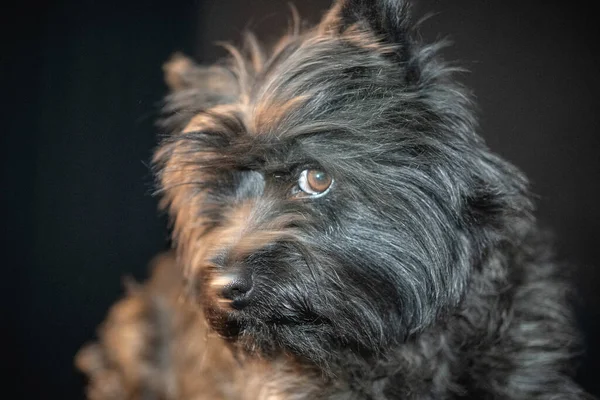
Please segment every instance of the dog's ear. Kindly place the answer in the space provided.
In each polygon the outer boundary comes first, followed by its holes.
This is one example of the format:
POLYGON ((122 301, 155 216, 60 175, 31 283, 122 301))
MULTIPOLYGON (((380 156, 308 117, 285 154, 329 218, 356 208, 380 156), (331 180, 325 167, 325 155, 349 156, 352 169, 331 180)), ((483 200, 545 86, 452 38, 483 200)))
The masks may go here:
POLYGON ((395 46, 397 55, 404 61, 408 61, 411 53, 411 39, 410 35, 411 27, 409 8, 409 3, 405 0, 337 0, 329 11, 324 17, 319 26, 320 31, 341 34, 353 28, 369 32, 377 36, 382 41, 395 46))
POLYGON ((207 67, 198 65, 191 59, 180 53, 176 53, 163 65, 164 77, 167 85, 172 93, 187 90, 198 90, 214 97, 223 97, 228 99, 233 95, 237 94, 235 80, 232 74, 225 68, 218 66, 213 66, 207 67))
POLYGON ((213 66, 207 67, 198 65, 194 61, 179 53, 175 53, 163 66, 165 81, 170 90, 170 94, 165 99, 165 104, 163 108, 163 117, 159 123, 168 129, 174 131, 183 129, 192 117, 199 112, 221 104, 229 104, 235 102, 239 96, 239 89, 236 78, 229 69, 219 66, 213 66))
POLYGON ((342 33, 351 27, 356 26, 362 29, 371 31, 390 43, 401 45, 407 44, 410 28, 409 3, 405 0, 337 0, 321 22, 320 27, 323 31, 333 31, 342 33))

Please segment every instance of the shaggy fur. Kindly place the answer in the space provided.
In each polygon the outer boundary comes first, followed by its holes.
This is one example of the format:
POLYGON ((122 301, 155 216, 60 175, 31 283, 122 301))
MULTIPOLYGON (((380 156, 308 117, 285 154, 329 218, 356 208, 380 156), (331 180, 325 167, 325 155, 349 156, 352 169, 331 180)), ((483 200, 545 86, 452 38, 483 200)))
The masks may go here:
POLYGON ((86 347, 78 356, 78 365, 90 376, 89 399, 587 399, 570 377, 572 355, 577 343, 562 270, 553 260, 545 237, 536 226, 526 178, 520 171, 487 149, 478 132, 468 94, 453 78, 455 70, 438 59, 440 44, 424 45, 416 39, 405 2, 398 0, 338 0, 316 28, 300 33, 295 29, 267 51, 250 35, 243 50, 228 46, 231 56, 227 63, 206 68, 178 55, 165 65, 166 79, 173 92, 167 98, 163 123, 170 133, 157 150, 154 160, 162 204, 172 217, 176 257, 165 259, 148 285, 132 288, 128 296, 113 308, 96 344, 86 347), (325 171, 333 180, 328 190, 316 195, 304 191, 299 178, 307 170, 325 171))

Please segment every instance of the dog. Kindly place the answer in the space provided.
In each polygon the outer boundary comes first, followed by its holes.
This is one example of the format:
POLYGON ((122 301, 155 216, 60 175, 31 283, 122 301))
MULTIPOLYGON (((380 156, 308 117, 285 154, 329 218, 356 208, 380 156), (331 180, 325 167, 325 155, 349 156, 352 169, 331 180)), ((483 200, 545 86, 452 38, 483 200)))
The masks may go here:
POLYGON ((129 283, 127 296, 113 307, 99 331, 99 340, 83 348, 76 357, 77 366, 90 377, 87 393, 89 399, 582 399, 591 398, 573 381, 573 358, 578 350, 578 335, 570 305, 568 274, 553 258, 550 240, 537 225, 527 179, 521 171, 488 149, 479 134, 470 94, 454 78, 458 71, 439 57, 443 43, 425 44, 420 40, 406 0, 337 0, 316 27, 301 32, 297 24, 278 42, 266 49, 250 34, 241 48, 225 45, 231 56, 222 63, 203 68, 179 53, 164 65, 169 90, 161 125, 167 133, 155 153, 154 165, 162 207, 171 216, 174 250, 155 259, 152 278, 144 285, 129 283))

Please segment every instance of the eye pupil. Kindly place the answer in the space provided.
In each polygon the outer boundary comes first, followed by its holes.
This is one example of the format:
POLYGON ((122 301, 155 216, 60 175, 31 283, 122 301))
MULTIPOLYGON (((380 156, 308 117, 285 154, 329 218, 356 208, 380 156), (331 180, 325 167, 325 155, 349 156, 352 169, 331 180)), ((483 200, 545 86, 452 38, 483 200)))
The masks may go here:
POLYGON ((315 186, 319 186, 325 184, 327 184, 328 180, 328 176, 323 172, 321 171, 311 170, 308 175, 309 181, 315 186))

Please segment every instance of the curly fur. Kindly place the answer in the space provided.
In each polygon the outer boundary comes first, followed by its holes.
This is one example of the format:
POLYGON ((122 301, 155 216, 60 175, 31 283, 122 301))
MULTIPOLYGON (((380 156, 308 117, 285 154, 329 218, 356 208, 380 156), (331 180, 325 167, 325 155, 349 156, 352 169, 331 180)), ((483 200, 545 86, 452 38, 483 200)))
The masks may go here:
POLYGON ((154 157, 162 204, 172 217, 177 259, 147 286, 135 290, 112 310, 99 342, 81 352, 78 363, 92 377, 89 398, 240 399, 579 399, 588 398, 570 377, 577 342, 563 268, 554 262, 546 236, 537 228, 526 178, 519 170, 489 150, 479 136, 468 93, 453 78, 457 69, 446 65, 437 54, 443 44, 426 45, 417 40, 404 0, 339 0, 316 27, 301 34, 296 28, 270 49, 264 49, 251 34, 241 50, 228 46, 232 57, 225 63, 205 68, 178 54, 164 68, 172 93, 167 97, 163 124, 169 131, 154 157), (299 172, 308 168, 324 170, 334 178, 330 192, 318 198, 295 197, 299 172), (220 284, 233 274, 251 281, 253 287, 242 303, 223 301, 220 284), (180 301, 177 279, 162 288, 155 282, 167 282, 181 269, 185 280, 180 301))

